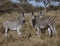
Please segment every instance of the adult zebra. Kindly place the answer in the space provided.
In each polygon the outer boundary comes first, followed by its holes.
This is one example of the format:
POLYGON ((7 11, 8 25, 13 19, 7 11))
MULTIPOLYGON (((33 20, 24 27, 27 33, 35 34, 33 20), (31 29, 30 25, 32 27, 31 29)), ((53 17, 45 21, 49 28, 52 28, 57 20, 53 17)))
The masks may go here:
POLYGON ((48 29, 48 32, 49 32, 49 36, 52 36, 53 35, 56 34, 56 26, 55 27, 56 23, 55 23, 55 19, 53 17, 47 16, 45 17, 43 16, 43 12, 41 11, 40 11, 38 16, 35 16, 32 14, 32 16, 34 16, 34 20, 32 19, 32 22, 36 24, 34 25, 35 29, 37 29, 36 33, 37 35, 40 35, 40 32, 42 32, 43 34, 45 33, 45 29, 48 29), (35 22, 34 22, 35 21, 35 22))
POLYGON ((18 16, 17 20, 11 21, 13 20, 7 20, 3 22, 3 26, 5 31, 5 36, 7 36, 8 30, 8 29, 11 30, 16 30, 18 34, 18 36, 21 36, 22 32, 20 31, 23 25, 25 20, 24 13, 22 15, 18 16))

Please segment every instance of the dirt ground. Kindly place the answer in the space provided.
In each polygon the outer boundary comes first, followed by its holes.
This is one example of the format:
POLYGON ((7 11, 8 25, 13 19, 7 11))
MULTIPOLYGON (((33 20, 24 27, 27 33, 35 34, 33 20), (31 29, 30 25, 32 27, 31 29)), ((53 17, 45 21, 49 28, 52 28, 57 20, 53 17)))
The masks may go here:
MULTIPOLYGON (((15 12, 9 13, 11 14, 6 13, 0 16, 0 46, 60 46, 60 10, 55 10, 57 11, 50 11, 46 12, 45 16, 51 16, 55 17, 56 21, 56 28, 57 36, 53 36, 52 38, 49 37, 47 29, 44 36, 45 37, 37 37, 35 34, 35 30, 33 26, 32 25, 31 18, 30 14, 31 15, 30 13, 26 14, 25 15, 26 23, 24 24, 22 29, 21 30, 24 36, 24 37, 21 38, 17 36, 17 32, 15 31, 9 31, 8 33, 8 37, 5 37, 4 32, 4 30, 2 26, 2 22, 4 22, 6 20, 16 20, 16 19, 19 15, 19 13, 15 12), (30 34, 31 34, 31 35, 30 36, 30 34)), ((38 15, 36 12, 35 15, 38 15)))

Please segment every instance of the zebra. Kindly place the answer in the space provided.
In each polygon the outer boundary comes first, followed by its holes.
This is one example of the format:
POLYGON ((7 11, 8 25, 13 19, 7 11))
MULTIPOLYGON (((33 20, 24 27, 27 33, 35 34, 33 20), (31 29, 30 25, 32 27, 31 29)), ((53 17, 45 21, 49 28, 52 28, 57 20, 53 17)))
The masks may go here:
POLYGON ((8 30, 8 29, 11 30, 16 30, 18 34, 18 36, 21 36, 22 32, 18 30, 21 30, 22 26, 24 23, 23 21, 25 20, 24 14, 19 16, 18 16, 16 20, 12 21, 13 20, 6 20, 3 22, 3 26, 5 31, 5 36, 7 36, 8 30))
POLYGON ((32 24, 34 28, 35 26, 35 19, 36 17, 33 12, 31 12, 32 14, 31 19, 32 17, 32 24))
POLYGON ((32 22, 36 24, 34 25, 35 29, 37 29, 36 34, 39 35, 40 35, 40 31, 41 32, 44 34, 45 33, 45 29, 48 29, 49 35, 50 36, 56 34, 56 28, 55 24, 56 26, 55 19, 49 16, 44 17, 43 14, 43 13, 44 12, 40 11, 38 16, 31 15, 35 17, 35 19, 34 17, 35 22, 32 22))

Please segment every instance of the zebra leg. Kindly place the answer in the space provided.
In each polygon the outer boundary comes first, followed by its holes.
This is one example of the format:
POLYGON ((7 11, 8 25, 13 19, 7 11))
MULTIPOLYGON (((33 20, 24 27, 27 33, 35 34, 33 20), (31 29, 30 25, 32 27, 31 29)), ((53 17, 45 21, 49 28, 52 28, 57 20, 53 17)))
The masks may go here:
POLYGON ((56 28, 54 27, 55 35, 56 33, 56 28))
POLYGON ((49 36, 51 36, 51 29, 48 27, 49 36))
POLYGON ((50 28, 52 32, 52 35, 55 35, 56 33, 56 29, 54 25, 50 25, 50 28))
POLYGON ((55 26, 53 27, 54 31, 53 29, 54 35, 57 35, 55 26))
POLYGON ((56 25, 54 23, 53 26, 55 34, 56 34, 56 25))
POLYGON ((19 28, 17 29, 18 37, 21 35, 21 31, 19 31, 20 29, 19 28))
POLYGON ((5 36, 7 36, 8 28, 5 28, 5 36))
POLYGON ((51 28, 53 34, 53 36, 55 32, 53 26, 49 27, 51 28))
POLYGON ((40 32, 39 27, 36 27, 36 32, 37 36, 40 36, 40 32))

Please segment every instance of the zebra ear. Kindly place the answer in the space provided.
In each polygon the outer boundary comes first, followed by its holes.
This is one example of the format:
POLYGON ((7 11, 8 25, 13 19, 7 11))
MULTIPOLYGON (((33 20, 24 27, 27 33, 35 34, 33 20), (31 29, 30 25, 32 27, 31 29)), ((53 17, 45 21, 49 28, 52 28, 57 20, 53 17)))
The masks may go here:
POLYGON ((40 11, 39 14, 42 15, 42 11, 40 11))
POLYGON ((43 13, 45 12, 41 11, 40 10, 39 15, 43 16, 45 14, 43 13))
POLYGON ((24 12, 22 12, 22 16, 24 16, 24 12))
POLYGON ((32 14, 34 14, 33 11, 32 14))
POLYGON ((35 13, 31 12, 32 16, 34 16, 34 14, 35 13))

